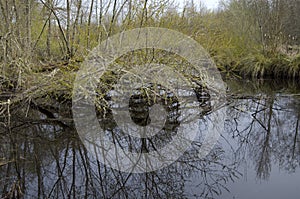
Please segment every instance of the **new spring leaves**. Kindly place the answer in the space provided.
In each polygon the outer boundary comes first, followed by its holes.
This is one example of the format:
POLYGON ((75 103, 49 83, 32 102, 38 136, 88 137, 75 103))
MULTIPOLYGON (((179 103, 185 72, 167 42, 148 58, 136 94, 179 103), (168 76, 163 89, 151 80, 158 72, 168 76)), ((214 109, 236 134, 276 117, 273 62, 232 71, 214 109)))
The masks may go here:
MULTIPOLYGON (((105 165, 124 172, 139 173, 154 171, 170 165, 183 155, 189 148, 199 132, 199 118, 202 111, 191 83, 184 74, 165 64, 149 63, 134 65, 129 69, 123 70, 122 66, 118 65, 115 60, 128 53, 142 49, 157 49, 177 55, 186 60, 191 66, 191 74, 200 78, 214 97, 211 102, 213 108, 218 100, 225 92, 225 86, 217 69, 206 51, 196 41, 181 33, 169 29, 148 27, 130 30, 110 37, 93 50, 82 65, 76 76, 73 92, 73 115, 76 129, 82 141, 92 156, 105 165), (169 91, 176 97, 180 114, 177 119, 179 123, 175 133, 167 144, 155 150, 147 151, 148 150, 133 151, 121 144, 124 140, 115 137, 102 128, 97 117, 95 106, 97 98, 97 88, 100 84, 100 78, 108 71, 123 71, 122 75, 112 87, 110 108, 119 131, 141 141, 141 147, 146 142, 163 130, 168 116, 166 108, 160 103, 156 103, 149 107, 149 123, 145 125, 139 125, 132 121, 130 113, 130 102, 131 96, 136 95, 138 90, 149 85, 156 87, 160 86, 169 91)), ((224 109, 210 111, 209 120, 206 124, 206 132, 198 154, 200 158, 208 154, 217 141, 223 126, 225 115, 224 109)))

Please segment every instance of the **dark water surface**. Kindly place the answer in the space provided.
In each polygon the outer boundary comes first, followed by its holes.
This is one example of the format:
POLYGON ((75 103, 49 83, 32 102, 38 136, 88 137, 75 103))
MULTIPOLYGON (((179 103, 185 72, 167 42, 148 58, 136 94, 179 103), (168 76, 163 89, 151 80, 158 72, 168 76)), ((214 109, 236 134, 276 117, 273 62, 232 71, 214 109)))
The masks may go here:
MULTIPOLYGON (((141 174, 123 173, 105 166, 93 159, 85 148, 78 136, 72 122, 70 110, 58 106, 53 115, 46 114, 45 110, 24 105, 10 110, 6 108, 0 119, 0 197, 5 198, 169 198, 216 198, 225 199, 229 198, 244 199, 256 198, 269 199, 300 199, 300 90, 296 83, 279 81, 228 81, 228 95, 226 104, 222 107, 226 112, 225 129, 213 150, 204 158, 199 159, 195 152, 202 142, 195 140, 191 147, 176 163, 157 171, 141 174)), ((136 140, 130 140, 133 144, 133 150, 138 150, 143 146, 150 150, 172 139, 172 133, 180 124, 169 119, 167 123, 163 134, 159 135, 150 142, 140 142, 136 140)), ((106 132, 115 133, 115 139, 120 138, 116 125, 109 116, 101 119, 106 132)), ((207 109, 198 121, 200 122, 210 115, 207 109)), ((133 112, 132 118, 139 122, 138 113, 133 112)))

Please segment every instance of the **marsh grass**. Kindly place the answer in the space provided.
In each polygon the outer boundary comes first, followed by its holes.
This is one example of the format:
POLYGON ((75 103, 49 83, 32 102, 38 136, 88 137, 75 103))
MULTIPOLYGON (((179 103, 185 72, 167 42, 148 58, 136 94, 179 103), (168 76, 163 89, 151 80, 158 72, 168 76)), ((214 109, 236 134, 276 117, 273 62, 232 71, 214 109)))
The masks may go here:
POLYGON ((295 57, 291 57, 283 54, 277 54, 267 55, 260 53, 250 54, 242 58, 236 58, 236 61, 231 61, 232 65, 226 65, 228 71, 234 74, 237 74, 243 77, 256 78, 273 78, 290 79, 294 79, 299 78, 300 74, 300 60, 299 56, 295 57))
POLYGON ((293 77, 294 78, 300 77, 300 55, 298 55, 292 59, 291 60, 289 64, 289 75, 293 77))

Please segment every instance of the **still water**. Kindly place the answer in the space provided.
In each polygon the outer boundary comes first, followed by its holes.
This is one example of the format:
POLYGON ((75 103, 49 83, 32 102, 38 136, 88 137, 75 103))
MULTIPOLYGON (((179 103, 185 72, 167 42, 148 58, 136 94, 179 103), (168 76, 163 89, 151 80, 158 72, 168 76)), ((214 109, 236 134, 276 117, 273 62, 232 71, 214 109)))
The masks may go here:
MULTIPOLYGON (((246 199, 250 198, 275 199, 287 198, 296 199, 300 198, 300 88, 296 83, 290 82, 260 80, 250 81, 226 81, 228 87, 227 99, 220 108, 226 110, 226 116, 224 128, 218 142, 206 157, 200 158, 195 153, 201 144, 201 140, 195 140, 188 151, 174 163, 169 166, 157 171, 140 174, 124 173, 110 168, 95 160, 89 153, 81 142, 72 122, 70 110, 59 105, 55 109, 51 109, 52 114, 40 108, 23 104, 11 110, 9 118, 5 111, 0 117, 0 197, 5 198, 151 198, 193 198, 246 199)), ((171 139, 180 124, 170 118, 166 123, 164 134, 160 134, 148 142, 131 139, 131 150, 139 151, 141 147, 149 150, 153 150, 171 139)), ((115 139, 123 139, 128 141, 128 137, 122 137, 113 119, 109 114, 105 117, 98 117, 106 131, 114 134, 115 139)), ((203 106, 204 114, 198 117, 200 124, 211 112, 207 103, 203 106)), ((133 111, 131 117, 137 123, 143 123, 139 114, 133 111)), ((201 131, 201 123, 198 130, 201 131)))

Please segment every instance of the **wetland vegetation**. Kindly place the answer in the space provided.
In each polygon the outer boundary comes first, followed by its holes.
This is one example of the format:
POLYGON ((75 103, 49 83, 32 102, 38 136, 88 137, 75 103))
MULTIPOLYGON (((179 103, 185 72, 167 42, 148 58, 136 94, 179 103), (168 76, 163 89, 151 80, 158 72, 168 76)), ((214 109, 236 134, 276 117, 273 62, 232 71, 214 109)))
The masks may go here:
MULTIPOLYGON (((300 84, 300 0, 221 0, 218 7, 211 11, 197 1, 186 1, 184 4, 171 0, 0 0, 0 198, 242 198, 298 198, 300 180, 300 84), (210 55, 227 86, 224 99, 218 108, 226 110, 225 129, 213 150, 205 158, 199 158, 195 152, 202 145, 201 134, 193 142, 190 149, 174 163, 160 170, 141 174, 126 173, 115 170, 102 164, 91 156, 77 134, 72 116, 72 94, 75 77, 85 59, 93 49, 112 35, 140 27, 155 27, 166 28, 178 31, 197 41, 210 55), (251 189, 259 190, 254 194, 251 189)), ((202 111, 197 119, 199 132, 205 128, 205 121, 210 120, 210 115, 214 111, 208 89, 198 76, 193 73, 191 65, 183 57, 158 49, 141 49, 121 56, 114 62, 125 70, 106 71, 99 81, 96 92, 97 96, 95 105, 99 122, 104 130, 126 150, 147 152, 161 147, 170 141, 181 124, 179 120, 180 115, 178 97, 161 85, 148 84, 129 99, 130 117, 136 125, 144 126, 148 124, 149 108, 158 102, 163 104, 168 116, 163 130, 155 137, 138 139, 125 136, 114 120, 110 106, 111 94, 118 79, 134 65, 149 64, 164 64, 181 73, 191 83, 202 111)))

